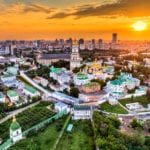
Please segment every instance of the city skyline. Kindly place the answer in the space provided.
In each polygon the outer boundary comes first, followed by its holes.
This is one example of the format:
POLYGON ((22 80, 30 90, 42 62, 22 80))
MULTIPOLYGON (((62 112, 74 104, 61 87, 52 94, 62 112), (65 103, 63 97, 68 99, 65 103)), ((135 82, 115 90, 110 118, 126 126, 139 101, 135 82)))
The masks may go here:
POLYGON ((131 0, 133 1, 127 0, 93 0, 92 2, 89 0, 60 0, 62 1, 56 0, 55 1, 49 0, 42 0, 44 1, 36 0, 0 0, 0 24, 1 26, 0 31, 1 33, 0 40, 12 39, 21 40, 47 39, 64 38, 70 38, 68 37, 77 38, 82 38, 89 39, 94 38, 98 39, 101 38, 105 40, 111 40, 111 36, 114 32, 119 35, 118 40, 150 40, 149 32, 150 33, 149 27, 150 13, 149 7, 150 5, 150 0, 131 0), (139 21, 143 22, 148 26, 142 31, 136 31, 132 25, 139 21))

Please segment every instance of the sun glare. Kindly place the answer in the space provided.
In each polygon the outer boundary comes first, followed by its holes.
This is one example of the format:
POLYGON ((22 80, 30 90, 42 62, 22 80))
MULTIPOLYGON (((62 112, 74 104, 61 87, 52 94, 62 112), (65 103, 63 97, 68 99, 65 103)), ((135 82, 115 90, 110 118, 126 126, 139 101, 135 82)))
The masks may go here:
POLYGON ((142 31, 146 29, 147 25, 145 22, 141 21, 139 21, 135 22, 132 26, 136 31, 142 31))

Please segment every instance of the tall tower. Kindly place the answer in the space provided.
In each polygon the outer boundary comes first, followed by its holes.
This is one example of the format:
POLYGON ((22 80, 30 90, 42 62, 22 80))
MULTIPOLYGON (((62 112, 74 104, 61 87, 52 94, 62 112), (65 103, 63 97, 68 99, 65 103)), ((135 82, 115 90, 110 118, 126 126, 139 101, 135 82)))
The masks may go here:
POLYGON ((70 64, 70 70, 72 70, 76 67, 80 67, 81 58, 79 52, 78 44, 77 40, 74 40, 72 46, 72 50, 70 64))
POLYGON ((21 128, 19 124, 16 120, 15 116, 14 115, 13 120, 10 126, 10 138, 14 143, 22 139, 22 132, 21 128))
POLYGON ((113 33, 112 36, 112 43, 117 43, 117 33, 113 33))

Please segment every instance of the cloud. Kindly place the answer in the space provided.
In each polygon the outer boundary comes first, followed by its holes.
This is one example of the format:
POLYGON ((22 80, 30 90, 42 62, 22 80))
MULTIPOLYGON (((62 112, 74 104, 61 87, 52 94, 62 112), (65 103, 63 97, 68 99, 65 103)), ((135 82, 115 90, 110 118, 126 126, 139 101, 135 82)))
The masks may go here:
POLYGON ((30 5, 25 5, 27 6, 23 9, 23 13, 34 12, 39 12, 48 13, 52 12, 54 8, 52 8, 42 5, 36 4, 32 4, 30 5))
POLYGON ((58 18, 56 19, 60 18, 64 18, 69 16, 71 15, 64 12, 60 12, 58 13, 57 13, 49 17, 46 18, 49 19, 53 19, 58 18))
POLYGON ((57 13, 47 18, 52 19, 63 18, 65 17, 72 16, 76 18, 77 19, 85 17, 90 17, 95 16, 97 17, 116 18, 116 16, 123 16, 131 18, 134 17, 146 17, 150 16, 150 0, 119 0, 116 2, 112 3, 108 3, 102 4, 102 3, 95 5, 90 4, 74 7, 70 9, 71 10, 66 12, 66 11, 59 13, 57 13))

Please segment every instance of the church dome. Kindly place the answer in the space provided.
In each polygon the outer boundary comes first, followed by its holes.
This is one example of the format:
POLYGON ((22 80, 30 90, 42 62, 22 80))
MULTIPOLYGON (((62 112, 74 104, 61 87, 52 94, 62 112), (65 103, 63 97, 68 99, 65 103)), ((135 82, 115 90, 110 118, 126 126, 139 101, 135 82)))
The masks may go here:
POLYGON ((16 121, 16 119, 14 115, 13 120, 10 126, 10 129, 14 131, 20 128, 20 124, 16 121))
POLYGON ((91 69, 100 69, 101 67, 101 66, 97 61, 96 59, 91 66, 91 69))
POLYGON ((73 45, 76 46, 78 45, 78 41, 76 40, 77 39, 73 40, 73 45))
POLYGON ((86 73, 82 72, 78 72, 77 74, 77 78, 80 80, 84 80, 88 79, 88 77, 86 73))
POLYGON ((100 71, 97 71, 93 72, 93 75, 101 75, 103 73, 100 71))

